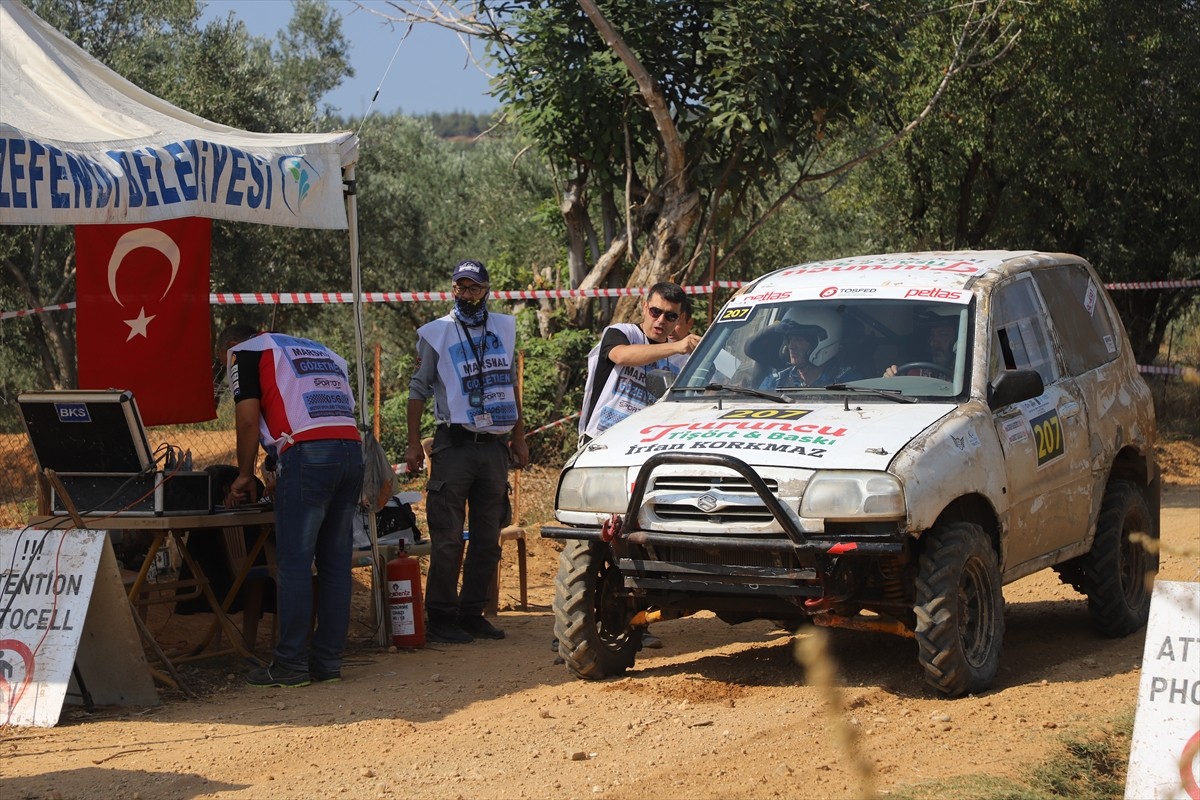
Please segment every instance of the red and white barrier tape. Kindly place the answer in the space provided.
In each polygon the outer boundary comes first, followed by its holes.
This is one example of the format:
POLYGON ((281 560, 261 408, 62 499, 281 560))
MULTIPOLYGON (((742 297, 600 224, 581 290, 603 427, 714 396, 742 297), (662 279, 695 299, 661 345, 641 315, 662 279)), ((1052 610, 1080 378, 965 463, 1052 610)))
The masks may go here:
POLYGON ((76 306, 75 300, 67 303, 51 305, 34 309, 0 312, 0 320, 5 319, 24 317, 42 313, 65 310, 74 309, 76 306))
POLYGON ((1200 280, 1174 280, 1170 281, 1135 282, 1106 284, 1104 287, 1110 291, 1121 290, 1162 289, 1191 288, 1200 288, 1200 280))
POLYGON ((532 436, 543 431, 556 427, 580 416, 580 412, 574 412, 568 416, 526 432, 526 437, 532 436))
MULTIPOLYGON (((214 305, 350 304, 355 300, 352 292, 275 293, 256 292, 252 293, 212 293, 208 301, 214 305)), ((599 297, 624 297, 644 295, 649 289, 621 287, 617 288, 529 290, 499 290, 491 292, 489 296, 494 299, 507 301, 599 297)), ((449 291, 427 291, 423 292, 362 292, 363 303, 451 301, 452 297, 449 291)), ((1200 288, 1200 280, 1182 280, 1129 283, 1106 284, 1108 290, 1200 288)), ((0 312, 0 320, 29 316, 40 313, 73 309, 77 303, 71 302, 30 309, 0 312)), ((697 285, 682 287, 689 294, 704 294, 716 289, 736 289, 746 284, 741 281, 717 281, 710 285, 697 285)))

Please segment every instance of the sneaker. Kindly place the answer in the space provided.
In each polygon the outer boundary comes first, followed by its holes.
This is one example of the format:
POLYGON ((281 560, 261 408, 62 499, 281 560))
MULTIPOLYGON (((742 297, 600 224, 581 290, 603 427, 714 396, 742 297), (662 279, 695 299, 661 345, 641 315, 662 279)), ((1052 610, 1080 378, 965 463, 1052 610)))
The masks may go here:
POLYGON ((505 635, 504 631, 495 627, 482 616, 476 617, 464 618, 459 617, 459 627, 472 637, 479 638, 483 638, 497 640, 504 639, 505 635))
POLYGON ((463 644, 471 643, 475 638, 455 622, 436 622, 430 621, 426 629, 426 640, 430 642, 439 643, 463 644))
POLYGON ((312 682, 308 671, 293 670, 273 663, 268 666, 251 670, 245 678, 248 685, 267 688, 296 688, 306 686, 312 682))
POLYGON ((654 649, 660 649, 664 647, 662 640, 658 637, 648 632, 644 632, 642 638, 642 644, 643 648, 654 649))
POLYGON ((311 678, 313 683, 332 683, 341 681, 341 676, 340 671, 324 672, 314 670, 310 670, 311 678))

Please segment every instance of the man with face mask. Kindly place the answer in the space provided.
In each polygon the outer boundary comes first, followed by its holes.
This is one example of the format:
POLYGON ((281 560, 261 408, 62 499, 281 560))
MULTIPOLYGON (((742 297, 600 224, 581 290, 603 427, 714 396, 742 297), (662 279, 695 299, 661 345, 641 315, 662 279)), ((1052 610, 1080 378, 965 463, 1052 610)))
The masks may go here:
POLYGON ((408 388, 406 465, 413 474, 424 464, 421 421, 426 401, 433 396, 436 427, 431 450, 426 509, 432 549, 426 587, 427 640, 440 643, 469 643, 476 638, 501 639, 506 635, 483 617, 483 611, 500 556, 499 536, 507 506, 507 471, 510 464, 521 469, 529 462, 520 402, 516 393, 515 318, 487 311, 488 273, 481 261, 467 260, 458 264, 452 274, 454 307, 448 314, 418 329, 417 366, 408 388), (469 531, 469 546, 463 541, 463 530, 469 531), (460 567, 462 571, 461 594, 458 589, 460 567))

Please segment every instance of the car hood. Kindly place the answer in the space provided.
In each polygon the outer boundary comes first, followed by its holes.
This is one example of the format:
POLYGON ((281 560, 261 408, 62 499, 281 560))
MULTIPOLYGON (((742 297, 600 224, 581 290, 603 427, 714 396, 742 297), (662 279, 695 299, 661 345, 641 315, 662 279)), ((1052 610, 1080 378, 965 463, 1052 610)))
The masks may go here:
POLYGON ((955 409, 955 403, 859 403, 851 396, 848 410, 844 399, 825 397, 819 402, 787 405, 739 402, 661 402, 640 411, 596 438, 576 457, 572 467, 636 466, 653 454, 663 452, 698 453, 724 453, 756 466, 778 466, 817 469, 886 469, 899 450, 929 426, 955 409))

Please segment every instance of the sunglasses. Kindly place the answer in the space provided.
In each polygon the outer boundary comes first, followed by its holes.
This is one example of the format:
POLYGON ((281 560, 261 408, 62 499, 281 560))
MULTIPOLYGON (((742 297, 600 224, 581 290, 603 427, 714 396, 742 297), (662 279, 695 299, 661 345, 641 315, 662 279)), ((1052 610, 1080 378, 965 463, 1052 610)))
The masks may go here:
POLYGON ((487 292, 488 286, 481 284, 459 284, 457 283, 453 285, 454 292, 465 295, 481 295, 487 292))
POLYGON ((660 317, 664 317, 669 322, 676 322, 679 318, 680 314, 677 312, 669 311, 653 306, 647 305, 646 307, 648 312, 653 319, 657 319, 660 317))

